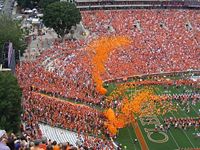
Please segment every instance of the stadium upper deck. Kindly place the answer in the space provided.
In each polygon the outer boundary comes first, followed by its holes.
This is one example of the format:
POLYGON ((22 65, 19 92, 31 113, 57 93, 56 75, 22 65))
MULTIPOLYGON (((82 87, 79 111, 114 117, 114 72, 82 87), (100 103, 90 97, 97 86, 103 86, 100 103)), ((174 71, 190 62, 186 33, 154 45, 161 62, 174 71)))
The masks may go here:
MULTIPOLYGON (((76 2, 101 2, 105 1, 103 2, 110 1, 114 2, 119 1, 142 1, 140 0, 73 0, 76 2)), ((178 1, 199 1, 200 3, 200 0, 175 0, 178 1)), ((159 2, 164 1, 175 1, 173 0, 152 0, 155 1, 161 1, 159 2)), ((144 1, 153 1, 151 0, 141 0, 144 1)))
POLYGON ((74 0, 74 1, 79 9, 83 10, 94 9, 119 9, 142 8, 162 8, 166 9, 171 8, 175 9, 177 8, 182 9, 180 8, 193 9, 191 8, 195 9, 200 8, 200 0, 174 0, 176 1, 168 0, 128 0, 74 0))

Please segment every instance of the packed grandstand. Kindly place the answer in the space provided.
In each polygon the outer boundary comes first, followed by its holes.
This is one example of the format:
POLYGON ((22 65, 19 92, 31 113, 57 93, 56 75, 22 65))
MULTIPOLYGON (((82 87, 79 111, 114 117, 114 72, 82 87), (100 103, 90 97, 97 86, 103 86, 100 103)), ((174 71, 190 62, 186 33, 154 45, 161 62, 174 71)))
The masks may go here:
MULTIPOLYGON (((138 1, 103 1, 76 2, 79 7, 86 6, 81 12, 82 18, 82 24, 87 32, 79 33, 85 36, 85 39, 73 40, 67 40, 61 44, 57 39, 51 48, 46 49, 37 57, 35 61, 24 61, 16 67, 16 73, 20 86, 23 90, 23 107, 24 111, 22 115, 23 123, 21 129, 27 139, 42 139, 47 146, 49 144, 55 147, 56 143, 52 143, 47 140, 42 138, 44 136, 40 128, 40 124, 46 124, 52 127, 57 127, 66 130, 75 132, 78 138, 81 137, 80 143, 71 144, 67 143, 59 145, 63 150, 67 148, 76 149, 112 150, 117 149, 151 149, 147 142, 147 147, 143 146, 140 134, 136 132, 135 143, 138 139, 141 145, 127 148, 125 144, 115 141, 118 135, 112 133, 110 127, 106 128, 105 123, 109 117, 106 117, 104 110, 111 109, 119 109, 122 105, 121 99, 117 98, 112 101, 107 101, 109 94, 102 93, 96 88, 98 83, 94 79, 94 75, 96 70, 103 81, 105 89, 114 83, 129 83, 128 88, 150 85, 163 86, 165 90, 172 86, 177 88, 184 87, 189 87, 188 90, 192 90, 191 94, 187 92, 175 93, 166 93, 163 97, 159 95, 161 99, 170 101, 175 100, 187 106, 190 104, 196 106, 195 110, 198 111, 198 107, 200 102, 199 83, 199 78, 192 80, 188 77, 192 75, 199 76, 200 72, 200 20, 199 1, 179 1, 175 2, 145 1, 141 3, 138 1), (93 41, 108 37, 110 38, 123 37, 128 37, 129 43, 127 46, 120 46, 109 52, 103 53, 99 59, 104 60, 99 62, 94 60, 88 48, 93 41), (104 71, 100 72, 95 67, 103 65, 104 71), (149 4, 147 8, 140 6, 145 4, 149 4), (150 6, 156 9, 149 9, 150 6), (105 6, 109 4, 109 9, 105 6), (110 8, 114 5, 118 6, 110 8), (137 5, 135 9, 133 5, 137 5)), ((167 128, 173 127, 176 128, 182 125, 186 128, 193 127, 195 131, 200 132, 200 119, 197 111, 197 117, 189 118, 183 118, 169 117, 164 119, 163 125, 167 128)), ((192 149, 200 147, 199 136, 196 143, 185 148, 192 149)), ((165 130, 158 125, 154 130, 165 130)), ((192 110, 187 107, 184 107, 186 112, 192 110)), ((179 144, 177 148, 183 148, 185 147, 179 144)))

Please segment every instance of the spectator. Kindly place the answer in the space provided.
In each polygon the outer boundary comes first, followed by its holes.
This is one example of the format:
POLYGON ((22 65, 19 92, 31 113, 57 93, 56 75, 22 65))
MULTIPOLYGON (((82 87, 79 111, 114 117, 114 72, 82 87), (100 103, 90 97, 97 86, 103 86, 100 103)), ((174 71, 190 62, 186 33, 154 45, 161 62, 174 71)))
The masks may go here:
POLYGON ((56 141, 53 141, 52 146, 53 144, 53 150, 60 150, 59 144, 58 146, 56 141))
MULTIPOLYGON (((48 145, 46 148, 46 150, 53 150, 53 149, 52 145, 48 145)), ((66 149, 65 148, 65 150, 66 150, 66 149)))
POLYGON ((30 150, 44 150, 39 147, 40 141, 39 140, 35 140, 34 142, 34 146, 30 148, 32 149, 30 150))
POLYGON ((6 145, 7 143, 7 135, 5 130, 0 130, 0 150, 10 150, 10 148, 6 145))
POLYGON ((42 143, 40 143, 39 147, 44 150, 46 150, 47 146, 46 147, 47 142, 47 138, 46 137, 42 137, 42 143))

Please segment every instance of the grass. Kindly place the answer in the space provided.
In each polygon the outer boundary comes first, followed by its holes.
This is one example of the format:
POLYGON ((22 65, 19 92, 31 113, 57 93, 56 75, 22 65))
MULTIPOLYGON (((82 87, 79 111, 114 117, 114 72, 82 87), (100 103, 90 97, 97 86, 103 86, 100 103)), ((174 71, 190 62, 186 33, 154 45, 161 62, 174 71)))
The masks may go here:
POLYGON ((120 129, 118 134, 118 138, 116 140, 117 143, 121 143, 123 148, 124 149, 125 149, 124 146, 128 147, 126 148, 128 149, 132 150, 131 149, 139 150, 141 149, 140 146, 139 142, 135 142, 134 144, 134 140, 136 139, 136 136, 133 128, 130 124, 128 127, 120 129))
MULTIPOLYGON (((172 150, 182 148, 200 148, 200 138, 198 138, 198 139, 194 137, 194 133, 197 132, 192 128, 186 130, 180 129, 174 129, 172 126, 171 128, 168 132, 164 133, 168 138, 168 140, 162 143, 157 143, 150 140, 149 139, 147 135, 150 134, 153 139, 157 140, 161 140, 166 137, 164 135, 159 133, 153 132, 155 125, 153 124, 147 125, 142 125, 141 121, 139 119, 138 123, 139 125, 144 138, 150 150, 172 150)), ((135 138, 136 139, 137 139, 136 135, 134 131, 134 126, 130 125, 120 130, 115 141, 121 144, 122 145, 122 149, 131 150, 140 150, 141 148, 139 141, 134 143, 135 138)), ((199 113, 200 103, 197 103, 197 105, 191 107, 191 111, 187 113, 184 109, 184 107, 180 104, 177 112, 170 112, 163 116, 156 116, 160 123, 163 124, 163 121, 166 116, 167 118, 172 117, 180 118, 187 117, 199 117, 200 115, 199 113)), ((199 93, 200 91, 191 87, 187 86, 171 86, 167 87, 167 88, 162 85, 156 85, 152 86, 156 89, 156 94, 160 95, 165 94, 169 94, 167 93, 173 94, 190 93, 194 91, 199 93)), ((143 88, 145 86, 136 86, 138 87, 131 88, 125 91, 125 96, 126 94, 129 98, 130 97, 137 91, 143 88)), ((116 85, 121 83, 114 84, 116 83, 111 83, 104 86, 106 87, 108 92, 107 92, 106 96, 109 96, 114 89, 116 89, 116 85)), ((89 106, 99 110, 100 110, 104 111, 98 106, 90 105, 89 106)), ((59 96, 59 98, 70 102, 75 103, 74 100, 67 99, 61 98, 59 96)), ((89 105, 81 102, 76 102, 78 104, 80 104, 89 105)), ((174 105, 177 105, 178 102, 174 101, 174 105)), ((176 79, 180 79, 177 76, 176 79)), ((197 131, 200 132, 200 129, 197 131)))
MULTIPOLYGON (((199 131, 195 131, 194 127, 190 127, 192 128, 186 130, 177 128, 178 129, 174 129, 174 127, 171 127, 170 130, 165 133, 169 139, 165 142, 161 143, 157 143, 153 142, 148 138, 147 134, 152 132, 151 137, 156 140, 160 140, 164 138, 165 136, 159 133, 157 133, 150 130, 155 130, 155 125, 153 124, 147 125, 147 124, 143 126, 140 120, 138 122, 141 130, 145 140, 150 150, 173 150, 181 148, 200 148, 200 138, 195 138, 194 133, 196 132, 200 132, 200 129, 197 130, 199 131), (150 131, 149 132, 145 132, 145 129, 150 131)), ((163 124, 163 120, 167 117, 167 118, 171 117, 178 118, 199 117, 200 115, 199 113, 200 103, 198 103, 194 106, 192 106, 190 112, 186 112, 181 104, 175 101, 173 101, 174 105, 178 105, 178 111, 176 112, 170 112, 163 116, 156 116, 161 124, 163 124)), ((132 126, 128 126, 128 127, 121 129, 120 130, 118 135, 116 141, 124 146, 125 145, 127 146, 127 150, 130 150, 141 149, 139 143, 133 145, 133 141, 136 137, 134 130, 132 126)), ((189 93, 192 91, 200 92, 195 89, 194 89, 188 86, 181 86, 177 87, 175 86, 171 86, 166 89, 166 88, 163 87, 165 86, 155 85, 157 95, 158 94, 164 94, 169 93, 174 94, 189 93)), ((113 84, 109 86, 109 92, 111 92, 112 87, 116 86, 113 84)), ((134 89, 129 89, 129 90, 134 92, 136 90, 134 89)), ((130 91, 125 94, 130 94, 130 91)))
MULTIPOLYGON (((140 128, 147 144, 150 150, 169 150, 181 148, 196 148, 200 147, 200 139, 198 139, 194 137, 194 133, 196 132, 193 127, 189 129, 185 130, 181 129, 174 129, 173 127, 166 133, 168 137, 169 138, 167 142, 161 143, 157 143, 150 141, 148 137, 147 136, 147 132, 145 132, 145 128, 148 129, 154 129, 155 127, 155 125, 147 125, 143 126, 141 123, 141 121, 139 121, 140 128)), ((140 145, 138 143, 136 148, 135 148, 132 141, 136 138, 133 127, 131 126, 124 128, 119 131, 118 137, 116 141, 124 146, 125 145, 127 146, 127 150, 140 149, 140 145)), ((157 116, 157 117, 162 125, 163 121, 163 119, 166 117, 174 117, 178 118, 189 117, 199 117, 199 115, 195 113, 192 109, 190 113, 187 113, 181 110, 177 110, 179 111, 173 113, 169 113, 164 116, 157 116)), ((153 139, 162 139, 165 137, 164 136, 158 133, 153 133, 152 136, 153 139)), ((195 109, 200 108, 200 102, 195 108, 195 109)), ((200 130, 197 131, 200 132, 200 130)))

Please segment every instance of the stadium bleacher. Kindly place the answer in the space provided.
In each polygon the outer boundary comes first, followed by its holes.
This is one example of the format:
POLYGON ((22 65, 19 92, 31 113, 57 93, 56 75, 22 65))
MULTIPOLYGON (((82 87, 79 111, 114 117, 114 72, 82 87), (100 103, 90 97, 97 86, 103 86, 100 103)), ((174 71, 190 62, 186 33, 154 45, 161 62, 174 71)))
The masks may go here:
MULTIPOLYGON (((110 82, 121 81, 134 78, 134 76, 145 79, 152 76, 161 76, 174 74, 181 75, 191 71, 191 73, 199 73, 200 64, 198 63, 199 59, 200 22, 200 16, 198 10, 185 10, 191 8, 197 9, 200 5, 200 1, 150 1, 146 0, 142 1, 132 1, 134 0, 124 1, 119 0, 113 1, 99 1, 95 0, 87 1, 76 1, 77 8, 80 8, 83 19, 83 24, 90 33, 86 40, 68 41, 62 44, 55 42, 54 46, 46 50, 33 62, 23 62, 22 65, 17 67, 17 75, 21 88, 23 88, 24 98, 25 120, 34 116, 33 122, 44 122, 49 125, 40 124, 40 128, 45 136, 53 140, 60 142, 68 141, 76 146, 77 134, 72 131, 79 129, 86 133, 91 133, 98 137, 98 132, 107 134, 107 130, 103 131, 102 127, 105 120, 102 116, 102 112, 83 106, 70 104, 75 103, 83 103, 83 105, 91 106, 95 105, 104 109, 104 96, 99 93, 95 90, 95 84, 92 78, 92 69, 93 65, 86 47, 90 42, 98 37, 105 36, 126 35, 130 37, 133 41, 129 48, 121 48, 113 52, 105 63, 106 71, 100 75, 106 83, 110 82), (149 10, 140 8, 160 8, 162 9, 149 10), (55 127, 61 125, 62 129, 55 127), (93 111, 92 115, 87 115, 93 111), (169 9, 167 8, 178 8, 176 9, 169 9), (69 131, 63 130, 67 128, 69 131)), ((188 79, 183 81, 188 85, 197 83, 192 82, 188 79)), ((179 85, 178 82, 171 81, 170 84, 174 84, 179 85)))

